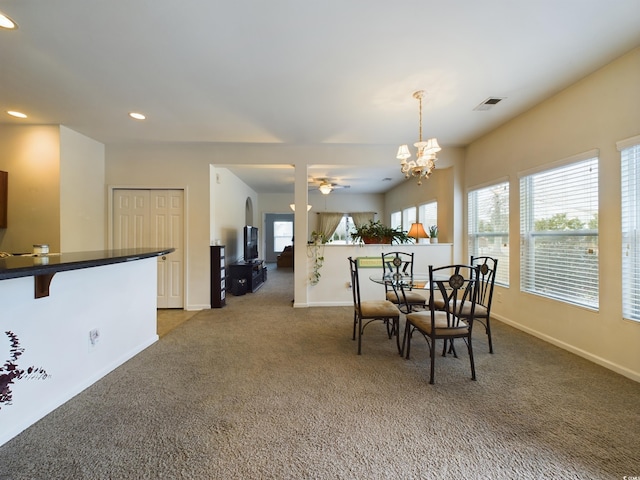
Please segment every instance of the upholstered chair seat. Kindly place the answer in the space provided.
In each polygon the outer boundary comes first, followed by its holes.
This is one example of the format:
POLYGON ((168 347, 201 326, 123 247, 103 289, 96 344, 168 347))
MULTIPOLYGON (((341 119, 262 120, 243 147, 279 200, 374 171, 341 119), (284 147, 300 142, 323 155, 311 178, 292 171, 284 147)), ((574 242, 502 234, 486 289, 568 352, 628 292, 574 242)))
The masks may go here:
MULTIPOLYGON (((475 317, 479 317, 483 316, 483 317, 487 315, 487 309, 484 305, 476 304, 475 307, 475 317)), ((466 317, 470 315, 471 311, 471 305, 469 304, 464 304, 460 312, 460 316, 466 317)))
MULTIPOLYGON (((406 299, 406 303, 410 304, 425 305, 426 301, 425 297, 414 291, 405 291, 404 296, 406 299)), ((398 299, 398 294, 391 290, 386 292, 386 296, 387 300, 393 303, 398 304, 405 302, 405 299, 398 299)))
MULTIPOLYGON (((463 320, 459 320, 457 326, 449 326, 447 323, 447 313, 439 311, 435 313, 435 320, 434 324, 435 328, 435 336, 445 335, 464 334, 468 333, 468 324, 463 320)), ((428 335, 431 334, 432 327, 430 311, 422 311, 408 314, 407 319, 420 330, 424 332, 428 335)))
POLYGON ((361 309, 363 317, 391 317, 399 315, 398 308, 392 302, 384 300, 371 300, 369 301, 361 301, 361 309))

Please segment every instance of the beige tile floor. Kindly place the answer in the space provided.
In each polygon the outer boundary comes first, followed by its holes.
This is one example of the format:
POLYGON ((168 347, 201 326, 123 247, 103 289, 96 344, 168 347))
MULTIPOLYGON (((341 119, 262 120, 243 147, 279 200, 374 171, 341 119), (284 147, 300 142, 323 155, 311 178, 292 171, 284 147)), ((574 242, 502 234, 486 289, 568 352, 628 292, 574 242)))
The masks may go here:
POLYGON ((157 332, 160 338, 195 315, 199 311, 188 311, 180 309, 157 309, 157 332))

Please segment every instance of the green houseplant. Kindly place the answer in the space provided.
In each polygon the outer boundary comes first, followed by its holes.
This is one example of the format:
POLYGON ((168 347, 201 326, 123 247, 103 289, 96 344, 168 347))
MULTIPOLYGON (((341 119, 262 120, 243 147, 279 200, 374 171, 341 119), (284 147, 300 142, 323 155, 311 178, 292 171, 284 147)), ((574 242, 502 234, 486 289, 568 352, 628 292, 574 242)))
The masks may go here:
POLYGON ((431 241, 431 243, 438 243, 438 229, 437 225, 431 225, 429 228, 429 234, 431 241))
POLYGON ((413 240, 399 227, 395 229, 384 225, 379 220, 377 221, 370 220, 368 223, 359 227, 355 227, 351 234, 352 239, 366 244, 389 244, 393 243, 400 244, 409 243, 413 240))
POLYGON ((313 231, 311 235, 311 240, 308 244, 308 255, 313 261, 313 269, 310 275, 309 281, 311 286, 317 285, 321 279, 320 270, 323 266, 324 258, 323 254, 324 248, 324 244, 327 243, 328 239, 324 233, 313 231))

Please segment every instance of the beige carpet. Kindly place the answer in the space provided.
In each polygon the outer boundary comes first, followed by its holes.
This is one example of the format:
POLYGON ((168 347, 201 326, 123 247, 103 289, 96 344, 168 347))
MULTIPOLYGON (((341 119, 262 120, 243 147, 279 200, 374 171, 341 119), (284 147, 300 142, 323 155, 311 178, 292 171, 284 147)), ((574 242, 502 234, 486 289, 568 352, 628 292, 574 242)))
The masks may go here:
POLYGON ((188 311, 180 309, 157 309, 157 334, 162 337, 195 315, 198 311, 188 311))
POLYGON ((0 479, 305 479, 616 479, 640 474, 640 385, 495 321, 494 355, 488 354, 485 336, 475 331, 477 382, 471 381, 467 356, 461 352, 459 359, 437 357, 436 385, 428 385, 428 355, 423 343, 416 341, 412 361, 400 358, 381 325, 370 326, 363 341, 363 356, 356 355, 356 344, 351 339, 351 312, 349 308, 292 309, 291 272, 270 271, 268 283, 258 293, 229 298, 227 308, 202 311, 167 334, 152 346, 0 448, 0 479))

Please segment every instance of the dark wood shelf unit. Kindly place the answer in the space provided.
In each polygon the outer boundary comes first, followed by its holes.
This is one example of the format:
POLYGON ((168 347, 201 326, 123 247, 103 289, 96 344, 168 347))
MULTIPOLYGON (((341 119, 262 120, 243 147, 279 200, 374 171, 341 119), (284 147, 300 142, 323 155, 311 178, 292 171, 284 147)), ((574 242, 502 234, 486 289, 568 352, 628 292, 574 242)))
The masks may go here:
POLYGON ((229 265, 229 274, 232 285, 235 280, 245 280, 248 291, 252 293, 256 291, 266 282, 267 276, 267 270, 263 260, 257 259, 250 262, 240 261, 229 265))
POLYGON ((217 246, 210 246, 211 295, 211 308, 221 308, 225 306, 226 302, 226 279, 225 256, 225 246, 215 245, 217 246))

